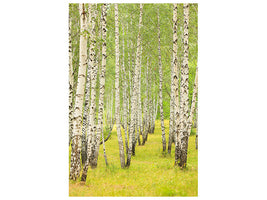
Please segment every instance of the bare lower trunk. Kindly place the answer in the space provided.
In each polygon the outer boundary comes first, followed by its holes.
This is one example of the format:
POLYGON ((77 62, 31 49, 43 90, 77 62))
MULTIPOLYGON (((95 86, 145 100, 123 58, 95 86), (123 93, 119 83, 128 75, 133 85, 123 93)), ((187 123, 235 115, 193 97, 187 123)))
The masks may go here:
POLYGON ((85 79, 86 67, 87 63, 87 34, 83 33, 86 27, 87 16, 86 18, 85 8, 84 4, 79 4, 80 17, 81 25, 80 46, 80 63, 78 75, 78 79, 76 95, 76 99, 74 113, 73 128, 73 136, 72 153, 71 160, 70 175, 70 179, 75 180, 79 177, 80 173, 81 165, 80 159, 81 145, 81 135, 82 115, 83 99, 84 95, 85 79))
POLYGON ((115 74, 115 116, 117 132, 119 147, 120 160, 121 164, 121 168, 124 168, 125 166, 125 158, 123 141, 121 133, 120 120, 120 101, 119 74, 120 69, 119 68, 119 29, 118 8, 118 4, 115 4, 115 45, 116 61, 115 74))

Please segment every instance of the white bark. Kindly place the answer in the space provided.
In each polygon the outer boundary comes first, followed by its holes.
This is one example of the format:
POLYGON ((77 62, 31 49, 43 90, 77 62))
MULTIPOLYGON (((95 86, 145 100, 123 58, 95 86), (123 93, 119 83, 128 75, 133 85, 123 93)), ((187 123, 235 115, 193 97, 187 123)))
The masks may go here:
POLYGON ((180 105, 180 117, 178 126, 179 136, 178 138, 181 144, 181 153, 179 166, 183 168, 185 168, 186 167, 187 159, 188 137, 187 131, 188 123, 188 100, 189 102, 188 95, 188 75, 189 71, 188 64, 188 48, 189 50, 188 41, 188 33, 189 13, 189 4, 185 3, 183 8, 184 12, 184 57, 182 66, 181 71, 181 81, 180 92, 181 96, 180 105))
POLYGON ((81 165, 80 159, 81 143, 81 131, 82 115, 83 99, 84 95, 85 79, 86 68, 87 56, 87 35, 85 32, 87 17, 86 18, 85 8, 84 4, 79 4, 80 17, 81 25, 80 46, 80 59, 78 76, 78 80, 77 87, 74 113, 73 130, 73 139, 72 152, 70 172, 70 179, 75 180, 77 179, 80 173, 81 165))
POLYGON ((118 4, 115 4, 115 52, 116 56, 115 63, 115 104, 115 116, 117 132, 119 146, 120 160, 121 164, 121 168, 124 168, 125 166, 125 157, 124 150, 123 141, 121 133, 120 120, 120 101, 119 74, 120 69, 119 64, 119 28, 118 9, 118 4))
POLYGON ((122 25, 123 33, 123 59, 122 64, 123 80, 123 124, 125 136, 125 144, 126 154, 128 150, 128 146, 127 131, 127 100, 128 102, 127 97, 127 90, 128 86, 127 81, 128 81, 126 76, 126 72, 124 62, 124 36, 125 36, 124 32, 124 28, 122 25))
POLYGON ((196 99, 198 88, 198 68, 196 68, 195 80, 194 84, 193 93, 191 106, 190 113, 188 120, 188 134, 187 132, 188 136, 189 136, 191 132, 193 117, 194 113, 196 104, 196 99))
POLYGON ((135 73, 133 87, 133 93, 131 103, 131 121, 130 125, 129 142, 129 147, 127 161, 126 166, 128 167, 130 166, 132 150, 133 146, 132 141, 133 139, 135 118, 137 109, 137 89, 136 87, 138 79, 138 75, 139 71, 138 66, 140 62, 140 54, 141 36, 141 30, 140 32, 142 21, 142 14, 143 4, 140 4, 140 8, 139 25, 139 30, 137 42, 137 51, 136 56, 137 54, 136 62, 135 73))
POLYGON ((103 121, 104 101, 105 84, 105 80, 106 60, 106 13, 107 5, 105 4, 103 4, 102 9, 102 41, 103 39, 102 46, 102 64, 100 78, 100 88, 99 103, 98 122, 96 140, 96 146, 95 150, 94 155, 92 166, 95 167, 97 166, 98 155, 99 153, 100 140, 101 132, 103 132, 103 121))
POLYGON ((96 89, 97 72, 97 68, 95 54, 95 47, 96 43, 95 34, 95 28, 96 8, 95 10, 96 5, 95 4, 92 8, 92 4, 89 4, 89 12, 91 12, 91 22, 90 39, 89 60, 89 68, 91 68, 91 99, 89 113, 89 124, 87 132, 87 159, 83 169, 82 180, 83 182, 84 180, 85 182, 89 164, 93 163, 92 162, 93 148, 94 136, 96 128, 95 123, 95 113, 96 99, 95 101, 96 96, 96 92, 95 87, 96 89))
POLYGON ((73 73, 72 58, 72 48, 71 31, 71 19, 69 15, 69 144, 70 146, 72 136, 73 128, 73 103, 72 99, 73 95, 73 87, 74 77, 73 73))
POLYGON ((167 151, 166 150, 166 142, 165 133, 164 120, 163 105, 162 88, 162 68, 161 57, 160 40, 160 30, 159 13, 159 6, 158 9, 158 45, 159 61, 159 94, 160 110, 161 122, 162 138, 163 152, 167 151))

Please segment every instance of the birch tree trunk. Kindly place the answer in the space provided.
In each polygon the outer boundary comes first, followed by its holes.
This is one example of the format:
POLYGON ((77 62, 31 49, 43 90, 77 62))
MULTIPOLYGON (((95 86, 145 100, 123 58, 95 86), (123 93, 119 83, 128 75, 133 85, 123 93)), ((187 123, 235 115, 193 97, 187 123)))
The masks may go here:
POLYGON ((73 73, 72 56, 72 48, 71 31, 71 19, 69 15, 69 144, 70 146, 72 136, 73 128, 73 99, 72 101, 73 93, 73 86, 74 78, 73 73))
MULTIPOLYGON (((88 125, 90 122, 88 118, 89 110, 90 91, 91 79, 91 67, 88 63, 87 68, 86 82, 85 95, 85 99, 83 115, 83 119, 82 134, 82 148, 81 152, 82 164, 84 165, 86 161, 87 157, 87 143, 86 132, 88 128, 88 125)), ((91 29, 91 12, 92 11, 88 12, 88 27, 90 31, 91 29)), ((90 33, 89 35, 89 42, 90 40, 90 33)))
POLYGON ((92 9, 92 4, 89 4, 89 12, 91 12, 91 22, 90 39, 89 60, 89 68, 91 68, 91 98, 89 114, 89 124, 87 132, 87 157, 83 170, 81 181, 85 181, 87 176, 88 167, 92 162, 93 137, 94 136, 96 127, 95 126, 95 116, 96 96, 96 92, 95 87, 96 89, 97 72, 97 68, 95 54, 95 47, 96 43, 95 34, 95 19, 96 13, 95 4, 93 8, 92 9))
POLYGON ((174 101, 173 103, 174 107, 173 107, 175 114, 174 113, 175 118, 174 123, 175 125, 173 129, 175 138, 175 164, 178 164, 179 157, 180 153, 180 149, 179 134, 177 126, 178 126, 179 114, 179 110, 178 106, 179 102, 179 92, 178 81, 179 83, 178 76, 178 67, 177 48, 178 50, 177 41, 178 41, 177 34, 177 4, 174 4, 173 7, 173 58, 173 75, 172 89, 174 92, 174 101))
POLYGON ((82 114, 83 100, 84 94, 85 80, 87 56, 87 35, 85 32, 87 18, 84 4, 79 4, 79 8, 81 25, 80 46, 80 63, 78 75, 78 80, 77 87, 74 113, 73 128, 73 136, 72 155, 71 160, 70 175, 70 179, 75 180, 79 177, 80 173, 81 165, 80 159, 81 143, 81 134, 82 114))
POLYGON ((128 167, 130 166, 132 150, 133 146, 132 140, 133 140, 135 118, 137 109, 137 90, 136 86, 137 84, 139 71, 138 66, 140 62, 140 54, 141 36, 141 30, 140 32, 142 21, 142 14, 143 4, 140 4, 140 8, 139 27, 139 31, 137 41, 137 50, 136 54, 137 56, 136 63, 134 80, 133 87, 133 93, 131 103, 131 121, 130 125, 129 142, 129 149, 127 159, 126 167, 128 167))
POLYGON ((161 122, 162 138, 163 152, 167 151, 166 150, 166 141, 165 134, 164 119, 163 106, 162 89, 162 68, 161 57, 160 40, 160 29, 159 12, 159 6, 158 9, 158 45, 159 61, 159 96, 160 108, 161 122))
POLYGON ((168 154, 171 154, 171 149, 173 141, 175 141, 174 138, 174 129, 175 125, 174 116, 174 108, 175 104, 174 97, 175 99, 174 93, 174 89, 173 84, 174 78, 173 80, 174 74, 173 76, 174 70, 173 63, 172 61, 171 74, 171 87, 170 104, 170 112, 169 129, 169 133, 168 150, 168 154))
POLYGON ((196 68, 195 83, 194 82, 193 94, 191 106, 190 113, 188 120, 188 134, 187 132, 188 136, 189 136, 191 132, 193 117, 194 113, 196 104, 196 99, 198 88, 198 68, 196 68))
POLYGON ((120 160, 121 164, 121 168, 124 168, 125 166, 125 158, 123 141, 121 132, 120 121, 120 97, 119 78, 119 73, 120 69, 119 64, 119 28, 118 9, 118 4, 115 4, 115 52, 116 56, 115 65, 116 65, 115 70, 115 116, 117 132, 119 146, 120 160))
POLYGON ((142 135, 142 145, 144 145, 146 141, 146 138, 148 134, 149 123, 148 116, 148 99, 149 101, 148 96, 148 86, 149 88, 148 83, 148 58, 147 56, 147 61, 146 76, 146 91, 145 95, 144 110, 144 122, 145 120, 144 125, 145 123, 144 133, 142 135))
POLYGON ((188 48, 189 50, 188 41, 188 34, 189 14, 189 4, 187 3, 183 5, 184 15, 184 57, 182 66, 181 71, 181 81, 180 92, 181 96, 180 105, 180 116, 178 128, 179 134, 178 140, 179 139, 181 143, 181 153, 179 166, 182 168, 186 168, 187 158, 188 137, 187 127, 188 127, 188 97, 188 75, 189 71, 188 64, 188 48))
POLYGON ((122 63, 123 79, 123 85, 124 83, 123 88, 123 124, 125 136, 125 141, 126 155, 128 151, 128 147, 127 130, 127 89, 128 87, 126 73, 124 62, 124 35, 125 37, 124 32, 124 28, 122 25, 123 33, 123 59, 122 63))
MULTIPOLYGON (((105 84, 105 80, 106 60, 106 17, 107 13, 106 15, 107 4, 103 4, 102 9, 102 41, 103 39, 102 48, 102 64, 100 78, 100 89, 99 102, 98 121, 97 131, 96 140, 96 147, 94 153, 92 164, 92 166, 94 169, 97 165, 97 163, 99 151, 100 142, 101 132, 103 132, 103 121, 104 101, 105 84)), ((107 160, 106 163, 107 165, 107 160)))

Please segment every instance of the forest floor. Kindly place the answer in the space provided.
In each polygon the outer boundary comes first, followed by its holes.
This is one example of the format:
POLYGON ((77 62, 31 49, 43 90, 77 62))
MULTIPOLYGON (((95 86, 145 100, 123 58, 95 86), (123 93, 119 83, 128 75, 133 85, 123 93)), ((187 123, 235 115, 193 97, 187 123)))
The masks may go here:
MULTIPOLYGON (((108 160, 109 166, 106 168, 103 153, 103 149, 101 144, 99 155, 98 166, 96 169, 88 169, 88 174, 86 183, 78 181, 69 181, 69 196, 198 196, 198 152, 195 148, 195 135, 191 135, 189 138, 188 155, 187 168, 183 170, 174 166, 174 143, 172 146, 172 150, 171 155, 163 155, 162 153, 161 132, 160 121, 156 121, 155 134, 148 134, 148 140, 144 146, 136 146, 136 155, 132 156, 131 165, 128 169, 121 169, 120 166, 119 150, 116 132, 116 128, 114 125, 111 138, 105 143, 106 147, 106 152, 108 160)), ((169 120, 164 120, 165 132, 168 133, 169 120)), ((166 134, 166 139, 168 143, 168 134, 166 134)))

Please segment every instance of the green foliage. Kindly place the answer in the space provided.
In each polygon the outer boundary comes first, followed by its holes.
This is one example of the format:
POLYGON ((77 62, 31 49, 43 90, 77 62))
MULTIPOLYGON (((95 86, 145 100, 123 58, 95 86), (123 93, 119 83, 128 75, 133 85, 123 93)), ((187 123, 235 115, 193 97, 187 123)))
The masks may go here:
MULTIPOLYGON (((158 95, 159 86, 158 63, 158 45, 157 28, 158 24, 157 17, 159 7, 160 24, 161 50, 163 73, 163 100, 164 118, 169 120, 170 112, 171 71, 172 55, 172 44, 173 32, 172 28, 173 4, 144 4, 143 9, 142 25, 141 30, 142 56, 141 65, 141 100, 143 103, 146 96, 145 92, 146 88, 146 74, 147 60, 149 57, 149 75, 152 79, 151 88, 152 95, 155 99, 158 95)), ((124 64, 127 72, 126 79, 130 81, 128 70, 133 71, 136 59, 136 47, 137 41, 140 6, 139 4, 119 4, 119 29, 120 35, 119 39, 120 43, 120 62, 122 65, 122 42, 124 37, 124 64), (130 59, 130 66, 128 63, 128 59, 130 59), (128 58, 128 51, 131 57, 128 58), (122 28, 124 26, 124 35, 122 28)), ((107 15, 107 60, 106 67, 105 104, 105 109, 107 109, 107 99, 111 97, 115 84, 115 35, 114 4, 108 4, 107 15)), ((190 4, 189 20, 189 105, 191 105, 195 73, 198 57, 198 4, 190 4)), ((72 24, 71 30, 72 32, 73 59, 74 77, 74 95, 76 88, 77 78, 79 63, 79 17, 78 4, 69 4, 69 11, 72 24)), ((182 38, 183 34, 183 4, 178 4, 178 64, 181 65, 183 58, 183 42, 182 38)), ((102 41, 100 34, 99 25, 101 14, 101 4, 97 4, 97 9, 96 38, 98 46, 102 41)), ((98 77, 96 90, 99 91, 99 75, 98 77)), ((98 58, 98 62, 101 63, 101 51, 98 58)), ((120 85, 122 85, 122 73, 120 73, 120 85)), ((96 56, 101 49, 96 48, 96 56)), ((122 106, 122 90, 120 90, 121 102, 122 106)), ((159 111, 156 119, 160 118, 159 111)), ((85 8, 88 10, 88 3, 85 8)), ((99 95, 97 91, 97 101, 99 95)), ((131 84, 128 81, 128 86, 131 84)))

